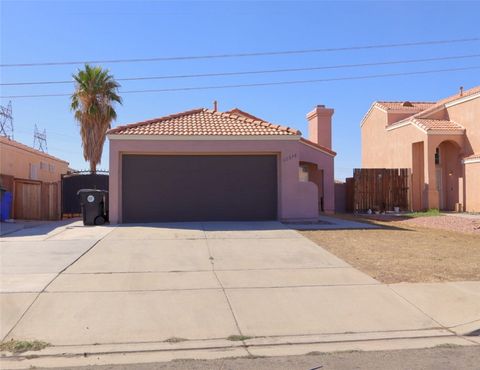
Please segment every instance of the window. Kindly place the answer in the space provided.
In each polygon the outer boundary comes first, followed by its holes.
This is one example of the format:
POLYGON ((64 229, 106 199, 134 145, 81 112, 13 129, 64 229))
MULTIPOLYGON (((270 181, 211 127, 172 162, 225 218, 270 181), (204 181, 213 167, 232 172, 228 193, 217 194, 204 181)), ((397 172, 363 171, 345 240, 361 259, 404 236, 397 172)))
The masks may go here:
POLYGON ((40 162, 40 169, 43 170, 47 170, 48 168, 48 164, 44 162, 40 162))
POLYGON ((435 163, 436 165, 440 164, 440 152, 438 147, 437 146, 435 153, 435 163))
POLYGON ((29 163, 29 178, 32 180, 37 180, 38 178, 38 165, 29 163))
POLYGON ((308 172, 308 167, 306 166, 300 166, 299 169, 299 181, 302 182, 307 182, 309 181, 308 172))
POLYGON ((55 165, 53 164, 49 164, 49 172, 54 172, 55 170, 55 165))

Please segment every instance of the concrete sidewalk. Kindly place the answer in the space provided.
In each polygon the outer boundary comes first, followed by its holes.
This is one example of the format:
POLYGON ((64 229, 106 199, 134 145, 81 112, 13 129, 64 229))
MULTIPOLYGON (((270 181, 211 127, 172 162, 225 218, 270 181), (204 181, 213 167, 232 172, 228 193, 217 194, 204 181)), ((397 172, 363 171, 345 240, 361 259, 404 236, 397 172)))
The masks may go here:
POLYGON ((136 353, 143 351, 168 353, 172 356, 182 356, 188 351, 214 351, 217 356, 276 355, 313 350, 317 347, 347 349, 374 341, 426 346, 445 343, 474 345, 476 338, 457 337, 480 327, 480 284, 475 282, 444 284, 408 284, 384 285, 352 267, 285 225, 275 222, 243 223, 216 223, 154 224, 87 228, 74 224, 49 234, 46 240, 33 239, 17 242, 14 237, 2 245, 2 265, 4 250, 7 257, 6 271, 13 276, 3 289, 2 297, 2 335, 7 339, 44 340, 54 346, 34 354, 48 356, 66 352, 75 357, 85 353, 136 353), (23 274, 38 274, 33 280, 17 278, 23 274), (228 340, 236 335, 240 341, 228 340))

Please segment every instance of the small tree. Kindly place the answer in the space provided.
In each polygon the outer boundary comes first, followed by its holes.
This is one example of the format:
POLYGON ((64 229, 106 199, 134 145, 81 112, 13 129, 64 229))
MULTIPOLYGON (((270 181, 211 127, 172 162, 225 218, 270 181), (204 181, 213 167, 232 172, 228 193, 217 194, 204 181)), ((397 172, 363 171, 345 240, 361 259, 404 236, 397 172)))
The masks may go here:
POLYGON ((122 100, 118 93, 119 84, 115 80, 108 70, 97 66, 91 66, 87 64, 83 70, 79 69, 77 74, 72 75, 75 81, 75 90, 71 97, 71 110, 74 111, 74 115, 80 126, 84 159, 90 163, 90 170, 95 174, 97 165, 101 163, 101 158, 107 130, 111 127, 111 123, 116 119, 117 115, 114 106, 116 102, 122 104, 122 100))

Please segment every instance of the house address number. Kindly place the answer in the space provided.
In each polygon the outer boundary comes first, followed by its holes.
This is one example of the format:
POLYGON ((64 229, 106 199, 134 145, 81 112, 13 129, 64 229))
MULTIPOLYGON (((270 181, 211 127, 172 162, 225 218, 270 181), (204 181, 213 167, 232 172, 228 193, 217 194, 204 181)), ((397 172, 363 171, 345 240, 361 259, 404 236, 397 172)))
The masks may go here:
POLYGON ((287 162, 296 158, 297 156, 297 154, 295 153, 291 154, 290 154, 286 156, 283 158, 283 162, 287 162))

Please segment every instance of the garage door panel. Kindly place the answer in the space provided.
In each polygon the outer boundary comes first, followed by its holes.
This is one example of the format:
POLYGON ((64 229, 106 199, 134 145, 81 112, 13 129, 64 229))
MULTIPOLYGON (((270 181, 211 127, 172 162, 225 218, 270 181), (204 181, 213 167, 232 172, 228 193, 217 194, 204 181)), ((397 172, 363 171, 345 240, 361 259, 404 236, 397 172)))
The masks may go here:
POLYGON ((184 156, 146 155, 124 155, 122 162, 123 222, 227 220, 268 220, 277 218, 277 157, 273 155, 226 155, 218 156, 212 155, 184 156))

